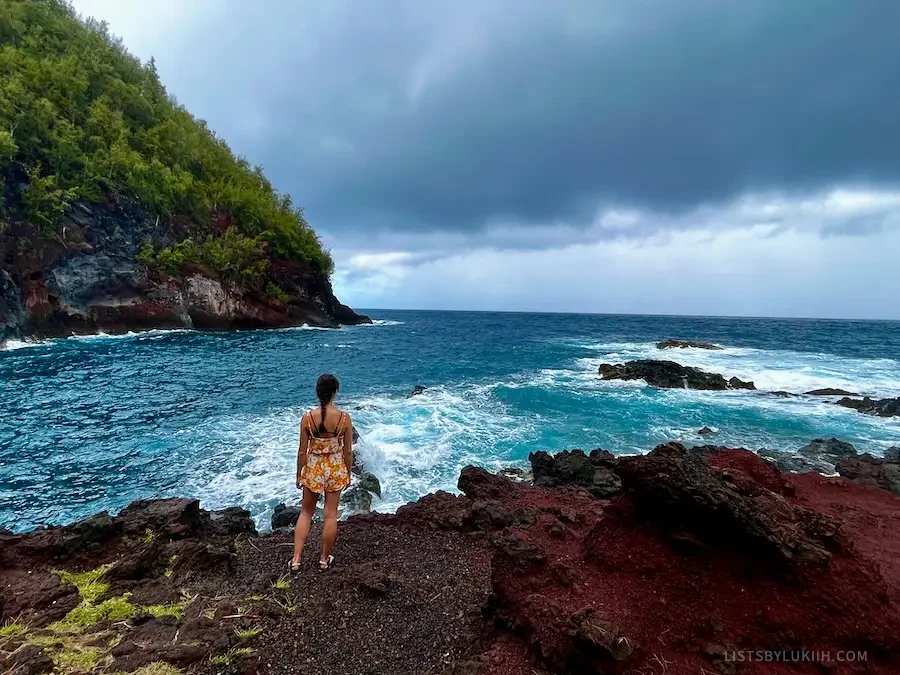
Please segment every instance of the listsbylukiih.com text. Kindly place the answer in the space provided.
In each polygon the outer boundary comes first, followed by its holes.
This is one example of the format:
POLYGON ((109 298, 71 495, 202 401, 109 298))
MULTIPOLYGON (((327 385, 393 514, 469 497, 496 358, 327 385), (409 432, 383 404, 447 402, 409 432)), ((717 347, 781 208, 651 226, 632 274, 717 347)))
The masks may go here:
POLYGON ((840 650, 836 651, 802 650, 725 650, 725 662, 801 662, 824 663, 847 662, 867 662, 867 651, 846 651, 840 650))

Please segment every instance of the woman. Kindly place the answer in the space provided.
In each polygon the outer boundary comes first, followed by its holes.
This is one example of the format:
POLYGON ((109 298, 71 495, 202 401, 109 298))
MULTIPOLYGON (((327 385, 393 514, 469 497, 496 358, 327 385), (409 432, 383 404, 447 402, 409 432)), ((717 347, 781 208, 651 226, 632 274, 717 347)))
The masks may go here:
POLYGON ((326 570, 333 562, 331 551, 337 535, 337 511, 341 491, 349 485, 352 462, 352 427, 350 417, 333 404, 339 389, 339 382, 333 374, 323 374, 317 379, 316 392, 320 407, 305 414, 301 419, 296 482, 298 489, 303 488, 302 508, 295 528, 294 553, 290 566, 291 573, 299 572, 301 556, 319 496, 324 495, 325 501, 320 570, 326 570))

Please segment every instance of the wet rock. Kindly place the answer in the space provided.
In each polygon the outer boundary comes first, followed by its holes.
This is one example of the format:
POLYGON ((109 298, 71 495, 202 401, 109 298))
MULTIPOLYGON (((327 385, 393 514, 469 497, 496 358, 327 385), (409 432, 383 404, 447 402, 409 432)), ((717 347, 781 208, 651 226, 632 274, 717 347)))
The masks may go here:
POLYGON ((837 405, 854 409, 862 413, 876 416, 887 417, 900 415, 900 397, 875 400, 868 397, 861 399, 853 399, 846 397, 836 402, 837 405))
POLYGON ((728 380, 729 387, 733 389, 738 389, 755 390, 756 388, 753 382, 749 381, 743 381, 736 377, 733 377, 728 380))
POLYGON ((814 396, 857 396, 859 395, 839 388, 822 388, 805 392, 805 395, 814 396))
POLYGON ((340 501, 341 506, 347 511, 351 513, 367 513, 371 511, 372 499, 372 493, 364 489, 359 485, 355 485, 344 491, 341 496, 340 501))
POLYGON ((627 637, 623 635, 616 624, 607 620, 595 609, 591 607, 586 607, 570 615, 568 622, 568 630, 570 635, 578 645, 581 654, 591 659, 598 659, 610 658, 617 661, 627 660, 633 654, 634 645, 627 637))
POLYGON ((359 477, 358 486, 362 489, 367 491, 380 498, 382 495, 380 481, 373 473, 363 471, 359 477))
POLYGON ((768 394, 774 396, 782 398, 787 398, 796 397, 800 396, 798 394, 782 390, 778 390, 774 391, 768 392, 768 394))
POLYGON ((689 452, 678 444, 666 444, 645 456, 621 458, 618 471, 639 512, 669 531, 686 531, 700 541, 712 547, 728 546, 740 549, 769 564, 773 571, 783 570, 800 560, 821 564, 830 558, 830 551, 836 547, 837 525, 828 517, 788 502, 780 495, 761 485, 751 473, 765 474, 772 469, 760 457, 746 450, 727 451, 740 456, 730 459, 720 451, 717 455, 718 466, 711 466, 707 457, 700 453, 689 452), (751 472, 748 467, 758 464, 751 472))
POLYGON ((288 506, 283 503, 279 503, 274 510, 271 519, 271 527, 273 530, 284 529, 292 529, 295 525, 300 513, 300 506, 288 506))
POLYGON ((656 344, 657 349, 685 348, 694 348, 712 350, 721 350, 721 347, 712 343, 697 341, 683 340, 669 339, 656 344))
POLYGON ((356 428, 356 427, 351 425, 352 437, 352 441, 354 445, 359 443, 360 439, 360 436, 356 428))
POLYGON ((585 488, 597 498, 608 499, 620 491, 622 485, 621 480, 615 471, 616 457, 601 449, 595 449, 587 456, 582 450, 564 451, 554 455, 541 451, 529 454, 535 486, 550 487, 565 485, 577 485, 585 488))
POLYGON ((411 398, 415 396, 423 394, 427 389, 427 387, 420 385, 416 385, 412 389, 407 396, 407 398, 411 398))
POLYGON ((696 432, 700 435, 710 435, 715 433, 712 429, 706 426, 705 426, 696 432))
POLYGON ((853 457, 844 457, 837 463, 836 470, 840 475, 861 484, 876 486, 894 493, 900 495, 900 463, 895 453, 891 452, 883 458, 877 458, 868 453, 853 457))
POLYGON ((852 457, 858 455, 857 451, 853 445, 835 438, 829 439, 815 439, 808 444, 797 451, 798 455, 808 458, 827 458, 833 465, 839 460, 845 457, 852 457))
POLYGON ((643 379, 651 386, 663 388, 680 388, 706 390, 755 389, 753 382, 744 382, 736 378, 727 381, 722 375, 709 373, 697 368, 681 365, 673 361, 655 360, 637 360, 615 365, 605 364, 599 365, 599 373, 604 380, 634 380, 643 379))
POLYGON ((523 483, 529 483, 533 481, 533 474, 529 471, 516 467, 508 467, 500 470, 497 474, 514 482, 523 483))

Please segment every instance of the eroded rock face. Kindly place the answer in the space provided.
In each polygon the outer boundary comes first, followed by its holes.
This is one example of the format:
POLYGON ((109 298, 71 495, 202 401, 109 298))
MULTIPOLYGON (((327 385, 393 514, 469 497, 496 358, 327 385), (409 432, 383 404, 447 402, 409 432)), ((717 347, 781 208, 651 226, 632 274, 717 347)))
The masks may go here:
POLYGON ((669 339, 656 344, 657 349, 687 348, 694 348, 712 350, 721 350, 721 347, 712 343, 697 341, 683 340, 669 339))
MULTIPOLYGON (((790 503, 782 496, 765 486, 755 476, 738 482, 729 471, 727 463, 722 466, 713 465, 702 453, 689 451, 678 443, 661 446, 645 456, 621 458, 617 469, 637 508, 657 522, 673 530, 686 528, 701 541, 726 542, 749 551, 776 569, 787 567, 799 560, 821 563, 827 561, 836 545, 837 525, 828 518, 790 503)), ((755 463, 758 474, 773 476, 774 468, 756 455, 745 451, 737 455, 743 463, 755 463)), ((740 470, 740 475, 748 476, 747 466, 740 470)))
POLYGON ((749 389, 755 389, 753 382, 744 382, 735 377, 727 380, 721 375, 706 372, 700 369, 681 365, 673 361, 651 360, 636 360, 618 364, 603 364, 599 366, 599 373, 604 380, 632 380, 643 379, 651 386, 663 388, 678 388, 708 390, 749 389))
POLYGON ((160 248, 174 244, 177 238, 171 227, 148 215, 136 204, 121 199, 103 204, 74 203, 63 218, 62 240, 48 239, 28 223, 14 222, 0 237, 0 342, 13 337, 56 337, 101 331, 112 333, 160 328, 226 329, 302 325, 332 326, 370 322, 369 318, 357 314, 335 299, 328 276, 311 270, 301 261, 271 261, 270 271, 290 300, 286 303, 271 299, 257 289, 226 283, 207 268, 186 265, 172 277, 150 270, 137 259, 142 244, 148 241, 160 248))

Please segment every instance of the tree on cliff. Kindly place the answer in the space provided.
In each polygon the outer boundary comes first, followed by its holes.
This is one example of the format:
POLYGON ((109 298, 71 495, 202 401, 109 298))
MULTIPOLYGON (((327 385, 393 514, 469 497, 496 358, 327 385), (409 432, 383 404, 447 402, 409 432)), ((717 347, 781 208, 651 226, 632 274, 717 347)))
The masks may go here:
POLYGON ((178 240, 157 249, 149 242, 141 252, 141 261, 171 272, 184 262, 203 265, 230 279, 278 289, 266 275, 271 260, 300 260, 317 273, 331 274, 334 262, 289 196, 276 192, 259 168, 234 155, 227 144, 168 95, 160 81, 153 60, 144 64, 127 52, 121 42, 109 34, 106 23, 80 19, 72 7, 62 0, 0 0, 0 179, 0 234, 11 222, 26 222, 47 237, 61 237, 61 220, 72 204, 121 198, 132 199, 164 223, 177 223, 178 240))

